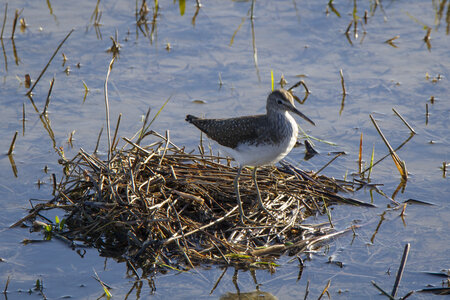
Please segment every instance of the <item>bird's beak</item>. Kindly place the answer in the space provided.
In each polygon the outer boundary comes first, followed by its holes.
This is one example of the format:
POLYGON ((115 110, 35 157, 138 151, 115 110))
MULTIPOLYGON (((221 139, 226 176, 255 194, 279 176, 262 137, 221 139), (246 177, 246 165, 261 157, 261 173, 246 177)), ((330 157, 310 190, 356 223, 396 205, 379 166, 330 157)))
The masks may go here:
POLYGON ((290 106, 289 109, 291 111, 294 113, 295 113, 310 123, 315 126, 315 123, 305 115, 302 113, 297 109, 293 106, 290 106))

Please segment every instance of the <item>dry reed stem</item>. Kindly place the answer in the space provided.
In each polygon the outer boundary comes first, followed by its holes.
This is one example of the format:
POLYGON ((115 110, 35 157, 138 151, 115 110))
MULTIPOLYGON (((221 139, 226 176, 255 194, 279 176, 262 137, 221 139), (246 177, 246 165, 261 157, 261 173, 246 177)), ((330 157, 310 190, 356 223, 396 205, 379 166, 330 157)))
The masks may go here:
POLYGON ((12 27, 11 40, 15 39, 14 38, 15 31, 17 23, 18 18, 20 14, 18 9, 16 9, 12 27))
POLYGON ((339 72, 341 80, 342 92, 343 95, 347 95, 346 89, 345 87, 345 83, 343 74, 343 70, 341 68, 339 72))
POLYGON ((3 20, 2 29, 0 35, 0 39, 3 40, 3 35, 6 22, 7 17, 7 13, 8 3, 5 3, 4 19, 3 20))
POLYGON ((403 275, 404 270, 408 256, 410 248, 410 244, 408 243, 406 243, 402 257, 401 261, 396 277, 395 283, 392 290, 391 295, 392 297, 396 297, 396 296, 401 279, 403 275))
POLYGON ((116 55, 115 57, 114 55, 109 64, 109 65, 104 85, 104 92, 105 104, 106 124, 107 133, 108 147, 108 162, 111 158, 111 154, 112 146, 111 140, 110 119, 109 109, 108 88, 108 82, 109 78, 115 59, 116 55))
POLYGON ((56 49, 55 50, 48 62, 37 78, 36 80, 30 89, 26 94, 27 95, 31 96, 31 94, 34 88, 37 84, 49 66, 55 56, 66 40, 67 40, 74 30, 73 28, 60 43, 56 49))
POLYGON ((411 132, 412 134, 416 134, 415 130, 411 127, 407 121, 400 115, 401 114, 394 109, 396 108, 392 108, 393 111, 401 120, 408 128, 411 132))
POLYGON ((8 151, 7 154, 7 155, 11 155, 13 153, 15 146, 16 139, 18 134, 18 131, 16 131, 14 135, 8 151))
POLYGON ((408 177, 408 175, 405 162, 401 160, 388 141, 382 132, 372 115, 369 115, 370 118, 374 125, 374 126, 385 144, 388 149, 393 160, 402 178, 402 180, 406 181, 408 177))
POLYGON ((45 115, 47 114, 47 110, 50 102, 50 98, 54 83, 55 79, 55 77, 53 77, 50 83, 50 85, 48 93, 46 100, 46 102, 44 106, 43 113, 41 114, 45 115))

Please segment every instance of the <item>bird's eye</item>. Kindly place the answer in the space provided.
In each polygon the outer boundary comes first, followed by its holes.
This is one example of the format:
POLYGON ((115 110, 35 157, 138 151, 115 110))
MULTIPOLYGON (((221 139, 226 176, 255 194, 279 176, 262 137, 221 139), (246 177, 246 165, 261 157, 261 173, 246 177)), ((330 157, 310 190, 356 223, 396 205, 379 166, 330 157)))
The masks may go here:
POLYGON ((278 104, 282 104, 282 101, 280 100, 277 101, 278 104))

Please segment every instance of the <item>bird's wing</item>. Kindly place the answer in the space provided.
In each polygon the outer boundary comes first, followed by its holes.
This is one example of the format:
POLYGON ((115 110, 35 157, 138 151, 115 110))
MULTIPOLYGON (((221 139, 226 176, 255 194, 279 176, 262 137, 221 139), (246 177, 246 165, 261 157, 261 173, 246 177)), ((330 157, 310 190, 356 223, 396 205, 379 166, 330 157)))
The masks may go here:
POLYGON ((242 142, 248 142, 253 143, 256 136, 259 136, 264 133, 264 128, 263 128, 257 124, 263 124, 264 115, 259 115, 255 116, 247 116, 238 118, 224 119, 192 119, 189 121, 203 132, 210 138, 214 140, 221 145, 226 147, 233 148, 237 147, 242 142))

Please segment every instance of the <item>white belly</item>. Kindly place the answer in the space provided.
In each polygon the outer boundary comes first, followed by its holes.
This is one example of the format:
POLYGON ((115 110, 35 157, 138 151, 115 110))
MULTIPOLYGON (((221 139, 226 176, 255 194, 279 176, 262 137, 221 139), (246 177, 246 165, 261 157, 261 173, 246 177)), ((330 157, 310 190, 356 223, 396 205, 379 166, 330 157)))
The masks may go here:
POLYGON ((271 165, 276 163, 285 157, 292 149, 296 143, 298 134, 298 129, 297 124, 291 115, 286 112, 285 116, 292 127, 292 133, 290 136, 286 136, 280 143, 274 144, 263 144, 253 145, 241 144, 234 149, 222 147, 224 151, 238 162, 240 166, 258 166, 271 165))

